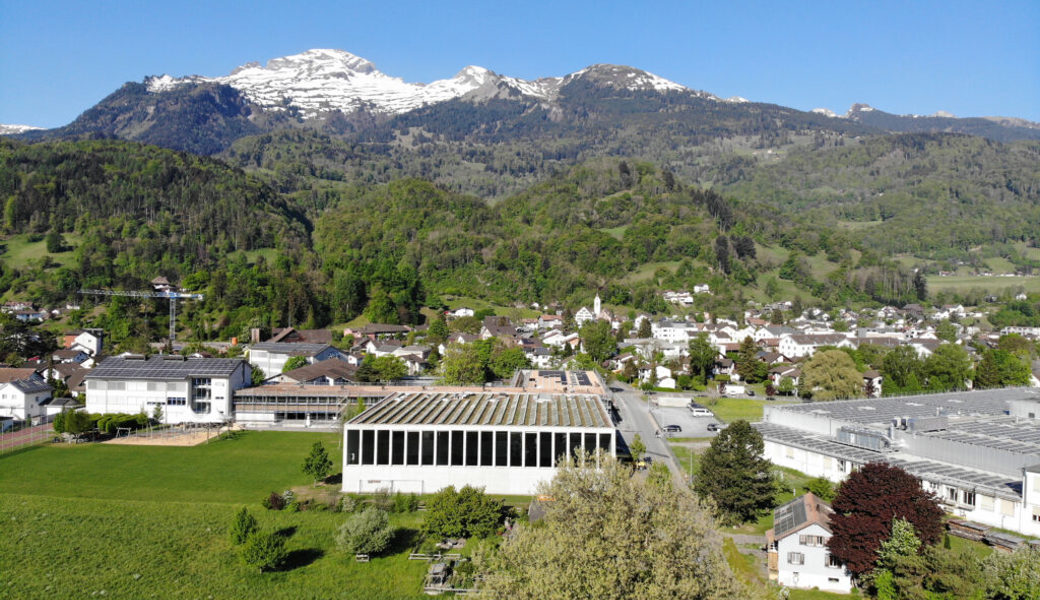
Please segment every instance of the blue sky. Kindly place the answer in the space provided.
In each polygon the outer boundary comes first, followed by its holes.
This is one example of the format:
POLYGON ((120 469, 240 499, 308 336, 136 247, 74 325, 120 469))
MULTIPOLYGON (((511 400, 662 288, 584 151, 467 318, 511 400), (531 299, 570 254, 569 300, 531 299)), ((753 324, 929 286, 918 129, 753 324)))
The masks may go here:
POLYGON ((523 79, 565 74, 597 62, 628 64, 724 97, 736 95, 806 110, 821 106, 843 113, 853 102, 865 102, 888 112, 929 114, 942 109, 960 116, 1005 115, 1040 121, 1040 2, 1033 0, 1001 2, 912 1, 808 2, 597 2, 535 1, 303 2, 269 1, 239 2, 109 2, 0 0, 0 122, 52 127, 65 124, 124 83, 152 74, 222 76, 240 64, 288 55, 312 48, 339 48, 367 58, 385 73, 416 82, 448 77, 470 63, 523 79))

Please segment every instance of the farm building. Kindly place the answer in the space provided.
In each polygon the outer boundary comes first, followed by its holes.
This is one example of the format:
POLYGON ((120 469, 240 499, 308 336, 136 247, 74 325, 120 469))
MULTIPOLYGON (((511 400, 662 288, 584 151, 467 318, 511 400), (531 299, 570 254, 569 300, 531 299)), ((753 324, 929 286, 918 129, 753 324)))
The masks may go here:
POLYGON ((534 494, 539 483, 553 478, 559 458, 582 451, 616 454, 615 428, 599 394, 488 391, 461 392, 431 391, 393 394, 346 423, 343 465, 343 490, 349 492, 370 492, 382 489, 405 492, 430 493, 448 486, 474 485, 496 494, 534 494))
POLYGON ((103 360, 86 375, 86 411, 93 413, 120 413, 135 414, 143 411, 151 417, 157 405, 162 407, 163 420, 168 423, 220 423, 232 419, 232 396, 235 391, 250 384, 251 370, 248 363, 239 359, 187 358, 177 355, 147 357, 139 356, 110 357, 103 360))

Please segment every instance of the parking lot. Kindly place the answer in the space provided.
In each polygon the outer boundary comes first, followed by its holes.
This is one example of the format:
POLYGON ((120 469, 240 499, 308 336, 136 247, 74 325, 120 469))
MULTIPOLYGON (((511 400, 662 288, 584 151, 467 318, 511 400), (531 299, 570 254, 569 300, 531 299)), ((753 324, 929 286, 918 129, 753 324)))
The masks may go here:
POLYGON ((668 425, 677 425, 683 428, 681 432, 666 434, 668 437, 685 438, 713 437, 718 432, 711 432, 706 429, 709 423, 720 423, 714 416, 693 416, 687 407, 656 407, 651 412, 662 429, 668 425))

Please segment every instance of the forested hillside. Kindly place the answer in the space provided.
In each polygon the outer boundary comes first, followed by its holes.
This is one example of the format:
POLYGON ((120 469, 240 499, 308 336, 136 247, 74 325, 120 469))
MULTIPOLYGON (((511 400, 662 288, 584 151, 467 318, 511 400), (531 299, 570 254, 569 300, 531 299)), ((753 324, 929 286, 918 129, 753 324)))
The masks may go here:
MULTIPOLYGON (((480 298, 504 305, 557 302, 574 307, 599 292, 608 303, 653 312, 666 310, 658 292, 709 282, 715 295, 699 299, 700 308, 732 315, 750 298, 775 301, 797 295, 831 305, 859 302, 905 303, 922 299, 927 291, 921 276, 891 256, 894 251, 940 252, 919 240, 921 230, 956 249, 1030 238, 1037 230, 1036 143, 999 144, 965 136, 914 134, 791 147, 779 159, 748 158, 742 174, 706 189, 651 161, 617 158, 586 159, 568 167, 562 160, 537 175, 516 171, 511 186, 524 188, 504 197, 471 195, 412 176, 414 168, 450 178, 448 164, 481 172, 460 157, 440 163, 434 158, 454 156, 443 144, 427 140, 406 148, 401 138, 384 146, 398 153, 380 157, 368 142, 352 144, 313 132, 291 131, 239 140, 226 156, 246 171, 220 161, 129 142, 93 141, 0 145, 0 187, 7 244, 0 291, 49 306, 74 298, 81 287, 139 289, 161 274, 207 296, 182 321, 191 336, 209 339, 243 335, 249 327, 326 326, 364 315, 372 321, 419 323, 421 306, 439 306, 444 295, 480 298), (423 148, 440 148, 425 159, 423 148)), ((77 317, 113 330, 114 339, 145 339, 164 324, 162 303, 112 302, 101 316, 77 317)), ((707 168, 702 174, 721 177, 723 170, 707 168)))

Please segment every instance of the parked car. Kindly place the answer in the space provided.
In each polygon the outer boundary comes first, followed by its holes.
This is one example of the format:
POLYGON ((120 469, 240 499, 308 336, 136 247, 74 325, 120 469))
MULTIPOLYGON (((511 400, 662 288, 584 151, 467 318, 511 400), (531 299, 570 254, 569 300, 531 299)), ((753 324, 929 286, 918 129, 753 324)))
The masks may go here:
POLYGON ((677 433, 682 432, 682 428, 678 425, 671 424, 663 426, 664 431, 668 433, 677 433))
POLYGON ((755 396, 755 392, 752 390, 747 390, 746 393, 746 395, 750 397, 754 397, 755 396))
POLYGON ((707 431, 712 432, 716 432, 720 430, 719 424, 712 422, 707 425, 707 431))

